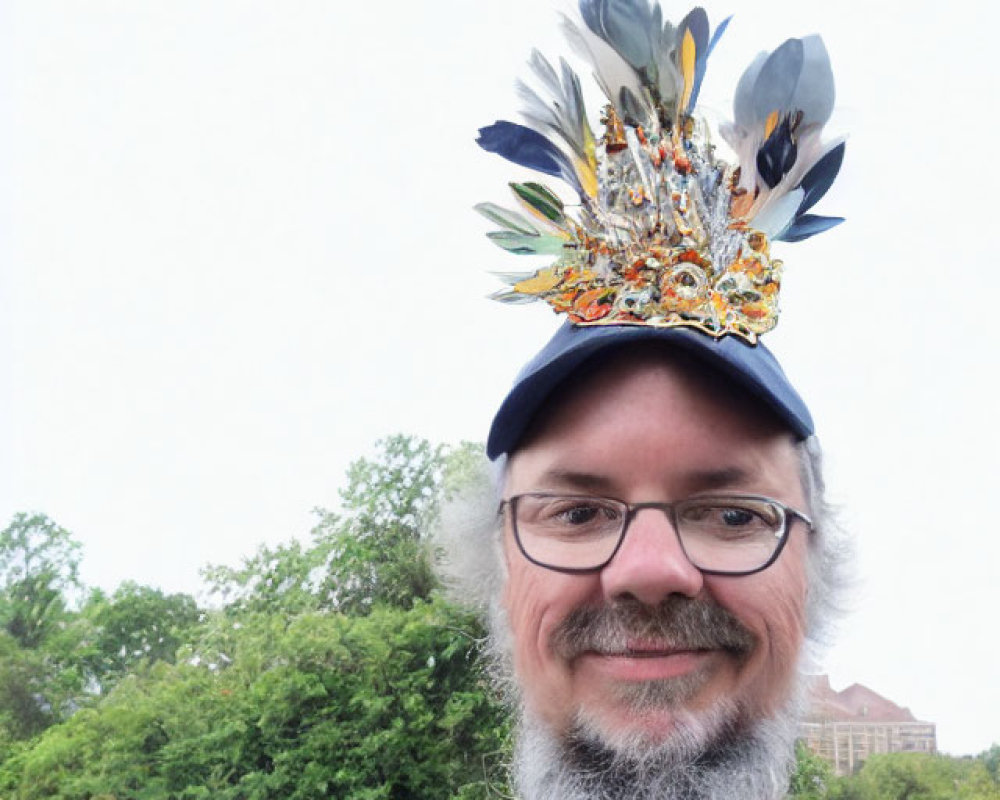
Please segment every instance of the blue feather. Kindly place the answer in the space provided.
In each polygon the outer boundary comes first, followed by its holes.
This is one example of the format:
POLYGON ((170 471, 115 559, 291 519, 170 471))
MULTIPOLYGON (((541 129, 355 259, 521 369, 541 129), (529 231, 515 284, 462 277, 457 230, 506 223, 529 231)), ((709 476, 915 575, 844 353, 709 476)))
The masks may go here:
POLYGON ((685 32, 690 31, 695 44, 695 71, 693 85, 688 104, 682 111, 689 114, 695 106, 700 89, 700 85, 705 72, 707 52, 706 52, 709 40, 709 24, 707 15, 703 8, 695 7, 683 19, 677 30, 677 49, 679 53, 685 32))
POLYGON ((721 37, 727 28, 733 16, 731 15, 723 20, 717 28, 713 35, 708 45, 705 55, 706 60, 713 51, 721 37))
POLYGON ((838 174, 844 157, 846 143, 842 142, 827 152, 812 166, 799 185, 806 193, 797 211, 797 216, 802 215, 823 197, 834 181, 838 174))
POLYGON ((573 186, 582 196, 583 192, 571 163, 564 153, 544 136, 533 129, 512 122, 500 120, 492 125, 480 129, 477 142, 483 149, 497 154, 521 166, 564 179, 573 186))
POLYGON ((838 225, 845 220, 841 217, 829 217, 807 214, 796 217, 795 221, 782 233, 774 238, 779 241, 794 242, 801 241, 838 225))

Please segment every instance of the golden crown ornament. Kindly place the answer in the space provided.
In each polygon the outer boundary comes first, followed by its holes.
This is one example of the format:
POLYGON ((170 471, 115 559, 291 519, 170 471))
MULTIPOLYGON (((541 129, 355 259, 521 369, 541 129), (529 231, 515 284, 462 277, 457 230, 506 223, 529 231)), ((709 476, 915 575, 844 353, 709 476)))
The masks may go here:
POLYGON ((735 167, 716 157, 708 125, 694 111, 708 57, 729 22, 728 18, 711 34, 705 10, 696 7, 676 26, 663 21, 660 6, 647 0, 579 0, 580 21, 564 18, 564 30, 573 49, 593 65, 594 75, 608 102, 600 119, 604 134, 596 137, 588 121, 578 75, 561 58, 558 72, 536 49, 529 60, 540 90, 519 82, 527 126, 502 120, 480 130, 479 145, 518 164, 567 181, 579 195, 579 204, 565 205, 553 191, 535 181, 510 185, 525 215, 485 202, 475 208, 501 228, 486 235, 511 253, 554 255, 553 264, 533 272, 500 274, 508 286, 492 296, 509 304, 543 300, 578 325, 626 324, 694 327, 716 338, 731 333, 751 342, 776 325, 782 264, 770 255, 770 241, 798 241, 838 224, 843 219, 807 213, 834 181, 844 156, 844 141, 822 144, 821 132, 833 109, 834 85, 827 52, 819 36, 788 40, 772 53, 761 52, 742 75, 735 93, 733 121, 718 130, 739 158, 735 167))

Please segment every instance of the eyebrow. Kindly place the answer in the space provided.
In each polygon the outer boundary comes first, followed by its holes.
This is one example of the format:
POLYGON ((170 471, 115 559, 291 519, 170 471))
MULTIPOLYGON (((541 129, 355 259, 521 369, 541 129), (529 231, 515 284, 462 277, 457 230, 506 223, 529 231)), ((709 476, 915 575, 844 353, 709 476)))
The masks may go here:
POLYGON ((541 476, 542 482, 547 485, 553 484, 558 487, 566 487, 588 492, 611 493, 616 486, 610 478, 599 474, 567 469, 554 468, 547 471, 541 476))
MULTIPOLYGON (((545 472, 541 477, 544 484, 575 489, 583 492, 613 494, 620 486, 610 477, 602 474, 569 469, 554 468, 545 472)), ((745 486, 749 481, 751 473, 742 468, 733 466, 719 469, 695 470, 683 476, 684 485, 693 493, 703 492, 745 486)))
POLYGON ((696 491, 707 491, 744 486, 748 483, 751 475, 748 471, 739 467, 729 467, 720 469, 697 471, 690 473, 686 478, 689 484, 694 487, 696 491))

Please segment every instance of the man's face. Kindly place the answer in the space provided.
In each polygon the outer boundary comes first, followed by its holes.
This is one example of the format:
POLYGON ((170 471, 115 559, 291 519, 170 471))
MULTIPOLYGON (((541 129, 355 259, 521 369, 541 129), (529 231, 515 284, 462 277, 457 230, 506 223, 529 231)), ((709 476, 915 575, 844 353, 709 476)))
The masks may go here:
MULTIPOLYGON (((666 514, 649 508, 636 515, 614 560, 599 572, 573 576, 533 565, 519 552, 507 519, 504 545, 509 574, 503 599, 513 637, 514 665, 527 712, 557 736, 583 728, 609 745, 626 742, 663 746, 678 729, 699 729, 706 740, 736 731, 782 707, 793 688, 798 654, 804 635, 806 537, 803 524, 794 523, 789 542, 774 565, 759 573, 741 577, 704 575, 687 560, 666 514), (607 651, 572 625, 604 612, 623 629, 624 642, 607 651), (718 640, 693 646, 683 632, 684 624, 718 631, 718 640)), ((702 494, 734 493, 764 495, 806 511, 793 438, 744 396, 726 385, 709 383, 679 365, 649 353, 599 371, 550 408, 523 445, 509 460, 505 497, 531 492, 600 494, 630 502, 671 502, 702 494)))

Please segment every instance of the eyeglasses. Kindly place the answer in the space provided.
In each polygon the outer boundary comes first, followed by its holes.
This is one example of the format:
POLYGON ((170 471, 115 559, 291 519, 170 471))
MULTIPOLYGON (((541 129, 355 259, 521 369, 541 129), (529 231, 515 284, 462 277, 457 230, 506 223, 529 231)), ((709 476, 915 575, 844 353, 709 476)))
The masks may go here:
POLYGON ((659 509, 670 521, 683 551, 691 563, 703 573, 725 575, 747 575, 764 570, 777 559, 789 537, 792 522, 798 518, 812 531, 812 522, 806 515, 770 498, 751 495, 726 495, 698 496, 672 503, 627 503, 613 498, 528 492, 502 501, 500 509, 508 508, 515 538, 523 555, 533 564, 564 573, 584 573, 601 570, 614 558, 632 521, 642 509, 659 509))

